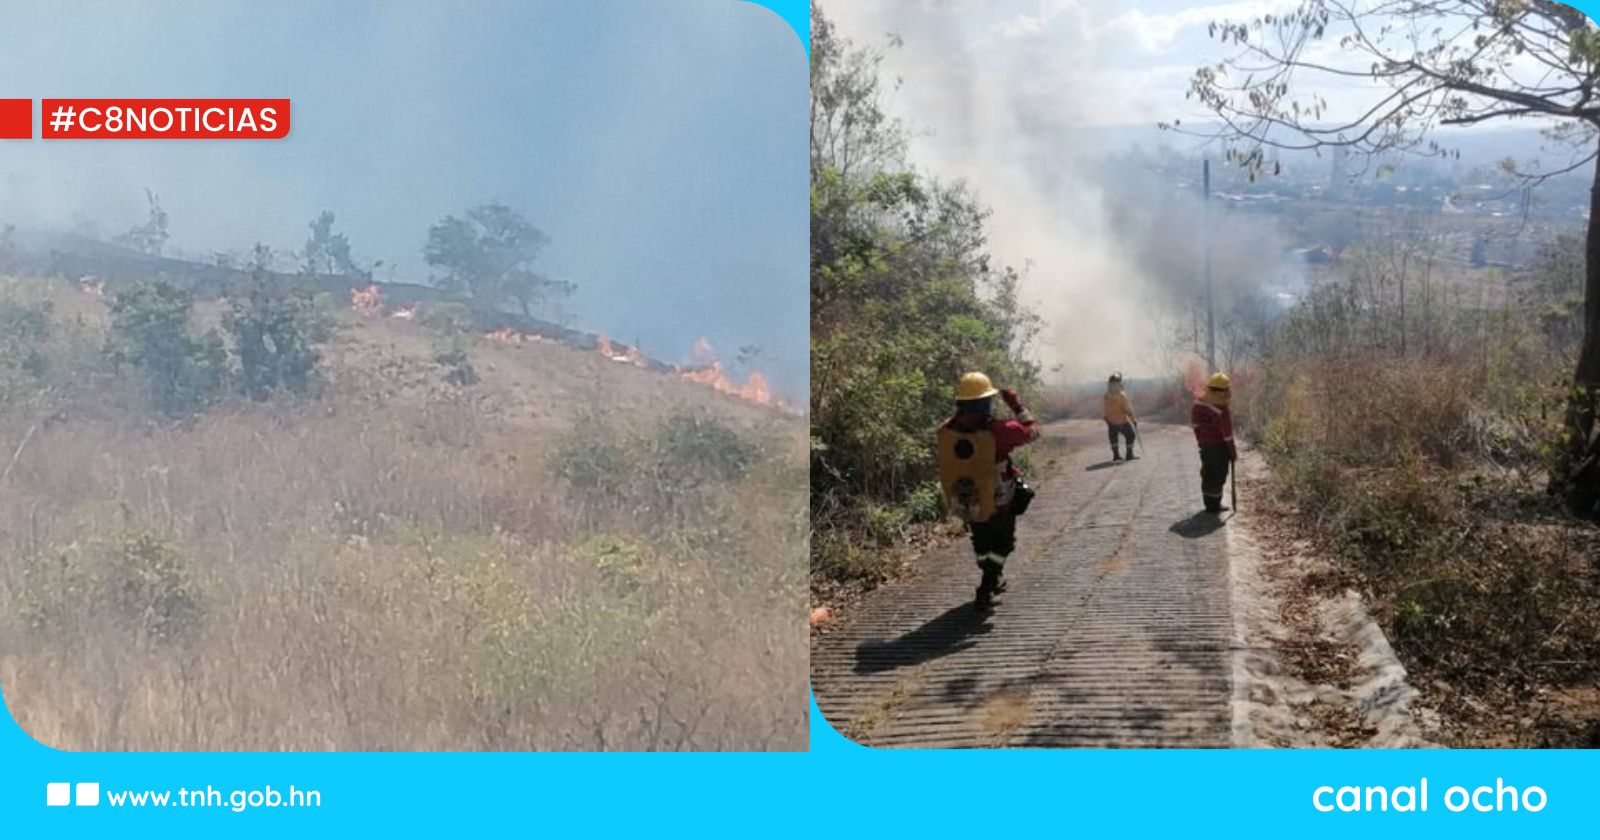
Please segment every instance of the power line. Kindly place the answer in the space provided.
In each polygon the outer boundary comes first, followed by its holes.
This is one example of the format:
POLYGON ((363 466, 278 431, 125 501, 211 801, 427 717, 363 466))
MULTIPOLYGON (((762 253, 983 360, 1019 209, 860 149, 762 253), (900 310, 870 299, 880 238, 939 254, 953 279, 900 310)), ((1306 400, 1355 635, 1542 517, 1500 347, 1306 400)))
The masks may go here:
POLYGON ((1209 215, 1210 193, 1210 174, 1209 159, 1202 159, 1202 181, 1203 197, 1201 221, 1202 229, 1204 285, 1206 294, 1207 328, 1206 361, 1210 371, 1216 372, 1214 302, 1209 215))

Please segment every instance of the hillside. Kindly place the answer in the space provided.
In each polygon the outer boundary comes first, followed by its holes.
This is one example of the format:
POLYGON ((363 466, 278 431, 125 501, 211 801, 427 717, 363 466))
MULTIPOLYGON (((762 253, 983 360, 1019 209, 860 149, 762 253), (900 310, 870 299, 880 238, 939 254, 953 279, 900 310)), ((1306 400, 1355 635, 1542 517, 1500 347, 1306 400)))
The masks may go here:
MULTIPOLYGON (((726 379, 719 366, 678 370, 584 333, 459 319, 464 308, 405 302, 403 289, 379 288, 380 305, 325 285, 315 306, 327 329, 312 385, 301 394, 277 389, 261 400, 227 389, 179 417, 158 411, 142 378, 152 369, 114 354, 112 303, 146 279, 85 263, 52 279, 0 277, 0 679, 11 714, 38 740, 61 749, 803 749, 806 633, 800 625, 806 533, 801 419, 696 380, 726 379)), ((189 325, 198 346, 239 318, 241 293, 221 275, 214 286, 197 282, 189 325)), ((239 376, 240 353, 228 345, 229 383, 239 376)))

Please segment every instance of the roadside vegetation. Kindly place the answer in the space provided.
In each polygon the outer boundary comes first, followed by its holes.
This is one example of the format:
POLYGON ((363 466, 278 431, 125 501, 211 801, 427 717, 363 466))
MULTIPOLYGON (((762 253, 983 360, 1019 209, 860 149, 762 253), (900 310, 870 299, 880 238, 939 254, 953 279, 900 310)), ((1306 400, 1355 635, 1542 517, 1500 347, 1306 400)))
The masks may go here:
POLYGON ((838 35, 823 12, 812 4, 811 165, 811 558, 813 603, 878 584, 895 571, 900 549, 930 534, 943 515, 932 442, 937 425, 949 414, 955 379, 966 370, 984 370, 998 383, 1031 392, 1038 378, 1027 352, 1038 322, 1017 300, 1019 276, 988 252, 984 227, 988 213, 966 185, 936 181, 907 164, 905 129, 886 114, 880 50, 854 45, 838 35))
POLYGON ((1582 315, 1582 242, 1568 238, 1550 245, 1537 265, 1519 276, 1491 277, 1488 288, 1457 288, 1402 317, 1398 301, 1402 278, 1396 273, 1360 275, 1320 288, 1269 335, 1255 388, 1241 391, 1257 421, 1249 428, 1271 463, 1279 496, 1271 502, 1324 551, 1341 560, 1342 573, 1325 582, 1331 592, 1351 585, 1363 590, 1427 701, 1446 713, 1446 737, 1461 746, 1596 746, 1600 738, 1600 528, 1570 515, 1559 496, 1548 492, 1548 474, 1558 460, 1582 315), (1486 303, 1485 291, 1511 293, 1486 303))
MULTIPOLYGON (((1600 224, 1592 206, 1582 235, 1551 241, 1531 268, 1489 269, 1482 239, 1470 249, 1468 283, 1440 282, 1435 239, 1414 228, 1340 249, 1341 279, 1318 287, 1261 345, 1254 425, 1290 511, 1371 597, 1394 644, 1430 703, 1446 712, 1449 739, 1464 745, 1600 746, 1600 359, 1600 224)), ((1501 171, 1529 202, 1532 189, 1574 171, 1595 179, 1600 110, 1593 105, 1600 45, 1584 15, 1560 3, 1503 4, 1462 1, 1368 7, 1335 0, 1312 0, 1287 13, 1214 23, 1208 30, 1226 54, 1195 71, 1189 96, 1210 111, 1211 128, 1166 127, 1224 141, 1230 159, 1252 177, 1269 177, 1281 150, 1328 152, 1380 176, 1411 154, 1448 160, 1455 153, 1436 128, 1520 121, 1542 129, 1546 153, 1536 160, 1504 159, 1501 171), (1330 114, 1317 89, 1332 80, 1365 98, 1344 114, 1330 114), (1541 64, 1538 73, 1527 72, 1524 57, 1541 64)))

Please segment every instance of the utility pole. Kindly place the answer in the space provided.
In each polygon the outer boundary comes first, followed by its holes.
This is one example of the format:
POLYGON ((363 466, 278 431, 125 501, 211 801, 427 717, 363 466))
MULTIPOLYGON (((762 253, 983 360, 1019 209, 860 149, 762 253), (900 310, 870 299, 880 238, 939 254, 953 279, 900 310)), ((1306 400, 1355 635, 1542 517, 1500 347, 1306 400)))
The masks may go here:
POLYGON ((1206 361, 1210 372, 1216 372, 1214 300, 1211 251, 1212 247, 1209 222, 1210 184, 1210 174, 1209 159, 1202 159, 1202 183, 1203 193, 1202 216, 1203 268, 1206 297, 1207 327, 1206 361))

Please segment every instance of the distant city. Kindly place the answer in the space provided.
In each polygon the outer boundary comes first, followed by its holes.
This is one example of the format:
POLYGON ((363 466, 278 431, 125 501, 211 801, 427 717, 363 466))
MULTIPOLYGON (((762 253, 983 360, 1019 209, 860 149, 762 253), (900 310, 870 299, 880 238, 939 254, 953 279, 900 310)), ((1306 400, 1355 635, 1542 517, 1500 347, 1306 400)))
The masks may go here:
MULTIPOLYGON (((1588 220, 1592 164, 1533 183, 1509 173, 1499 161, 1510 158, 1534 172, 1532 161, 1541 148, 1547 161, 1551 150, 1530 142, 1530 132, 1499 132, 1506 152, 1494 158, 1497 148, 1480 138, 1457 159, 1408 155, 1376 160, 1349 155, 1341 147, 1324 150, 1320 156, 1304 152, 1267 157, 1262 173, 1251 181, 1239 168, 1217 159, 1211 162, 1211 201, 1224 212, 1275 215, 1308 263, 1332 262, 1353 243, 1383 238, 1400 229, 1425 229, 1441 239, 1434 252, 1438 260, 1471 268, 1525 269, 1541 247, 1561 235, 1580 233, 1588 220)), ((1200 193, 1201 157, 1165 149, 1152 155, 1136 149, 1128 155, 1173 190, 1200 193)), ((1563 169, 1563 160, 1547 165, 1549 170, 1563 169)))

